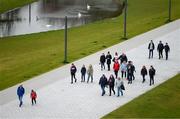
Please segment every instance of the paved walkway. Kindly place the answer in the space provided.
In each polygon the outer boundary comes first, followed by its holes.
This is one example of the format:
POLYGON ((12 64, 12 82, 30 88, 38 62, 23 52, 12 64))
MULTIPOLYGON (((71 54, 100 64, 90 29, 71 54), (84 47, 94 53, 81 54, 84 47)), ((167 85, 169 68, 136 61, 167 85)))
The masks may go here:
POLYGON ((162 83, 179 72, 180 70, 180 47, 180 20, 176 21, 146 33, 133 38, 122 43, 116 45, 74 62, 79 70, 77 75, 78 79, 77 83, 72 85, 70 82, 69 69, 70 65, 64 66, 42 75, 25 82, 23 84, 26 89, 26 95, 24 98, 24 104, 21 109, 18 106, 18 101, 16 95, 16 89, 18 85, 15 86, 0 92, 1 100, 0 114, 0 118, 10 118, 15 119, 26 118, 43 118, 41 119, 50 118, 94 118, 99 118, 130 101, 140 95, 162 83), (112 71, 101 71, 99 64, 99 57, 104 51, 106 54, 108 50, 113 54, 117 51, 120 53, 124 52, 128 55, 128 59, 133 61, 137 71, 135 75, 136 79, 132 85, 128 85, 126 80, 125 83, 126 90, 123 97, 108 96, 108 89, 106 89, 106 95, 102 97, 100 87, 98 83, 100 77, 103 73, 108 76, 114 72, 112 71), (164 60, 159 60, 156 50, 154 54, 154 59, 148 60, 148 54, 147 45, 150 40, 153 40, 156 45, 160 39, 163 43, 168 42, 171 48, 170 57, 168 61, 164 60), (148 67, 152 65, 156 68, 155 85, 153 86, 149 86, 149 79, 142 85, 142 78, 140 75, 140 70, 143 64, 148 67), (89 63, 93 64, 93 68, 95 69, 94 78, 94 83, 88 83, 90 84, 80 82, 80 69, 82 64, 89 65, 89 63), (29 96, 30 91, 32 88, 37 90, 38 97, 37 101, 37 105, 31 107, 31 102, 29 96))

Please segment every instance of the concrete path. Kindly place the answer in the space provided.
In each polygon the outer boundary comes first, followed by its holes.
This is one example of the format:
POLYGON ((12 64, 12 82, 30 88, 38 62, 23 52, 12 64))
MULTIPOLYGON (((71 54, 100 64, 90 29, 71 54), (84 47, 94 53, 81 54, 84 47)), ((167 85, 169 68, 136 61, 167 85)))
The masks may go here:
POLYGON ((29 118, 36 118, 40 119, 53 118, 92 118, 99 118, 130 101, 140 95, 162 83, 179 72, 180 70, 180 47, 180 20, 176 21, 168 24, 146 33, 133 38, 122 43, 116 45, 74 62, 78 69, 77 78, 78 76, 78 82, 75 84, 70 84, 69 69, 70 65, 66 65, 57 69, 34 78, 31 80, 24 82, 23 84, 26 89, 26 95, 24 98, 24 104, 21 109, 18 106, 18 101, 16 95, 16 89, 18 85, 15 86, 0 92, 0 118, 20 119, 29 118), (123 97, 108 96, 108 89, 106 89, 106 95, 102 97, 100 87, 98 84, 99 79, 102 74, 107 74, 105 75, 109 77, 110 74, 114 74, 112 70, 109 73, 107 70, 103 71, 100 70, 99 61, 99 57, 103 52, 106 53, 109 51, 113 54, 117 51, 119 53, 125 52, 127 55, 129 60, 133 61, 137 71, 135 75, 136 79, 132 85, 128 85, 126 80, 125 83, 126 90, 123 97), (168 61, 164 60, 159 60, 156 50, 154 54, 154 59, 148 59, 148 54, 147 45, 150 40, 153 40, 156 45, 161 40, 163 43, 168 42, 171 48, 170 57, 168 61), (82 64, 89 65, 90 62, 95 70, 94 77, 94 83, 88 83, 90 84, 80 82, 80 69, 82 64), (140 70, 143 64, 149 68, 150 65, 152 65, 156 68, 155 85, 153 86, 149 86, 149 76, 144 84, 142 84, 142 78, 140 75, 140 70), (36 106, 31 106, 29 95, 31 88, 36 89, 38 96, 38 102, 36 106))

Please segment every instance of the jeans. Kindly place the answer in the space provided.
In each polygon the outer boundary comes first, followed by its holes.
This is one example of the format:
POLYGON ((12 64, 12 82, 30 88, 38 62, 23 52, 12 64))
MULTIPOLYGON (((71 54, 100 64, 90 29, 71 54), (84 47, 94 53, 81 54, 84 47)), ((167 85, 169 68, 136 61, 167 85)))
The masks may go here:
POLYGON ((36 105, 36 98, 32 98, 31 101, 32 101, 32 105, 34 105, 34 102, 36 105))
POLYGON ((159 50, 159 59, 163 58, 163 50, 159 50))
POLYGON ((93 75, 89 74, 88 75, 87 84, 89 81, 90 76, 91 78, 91 82, 93 82, 93 75))
POLYGON ((153 58, 153 50, 149 50, 149 58, 153 58))
POLYGON ((117 87, 117 92, 118 92, 117 96, 119 96, 120 94, 119 93, 121 92, 121 96, 123 96, 123 92, 121 88, 122 87, 117 87))
POLYGON ((153 83, 154 85, 154 76, 150 76, 150 87, 153 83))
POLYGON ((19 95, 18 96, 20 102, 19 107, 21 107, 23 103, 22 98, 24 97, 19 95))
POLYGON ((101 70, 105 69, 105 63, 104 62, 102 63, 101 61, 101 70))
POLYGON ((85 82, 85 74, 81 74, 81 82, 85 82))
POLYGON ((167 61, 168 59, 168 52, 165 51, 166 59, 167 61))
POLYGON ((103 85, 101 85, 102 93, 102 97, 105 93, 105 86, 103 85))
POLYGON ((128 76, 127 74, 128 84, 132 84, 132 74, 128 74, 128 76))
POLYGON ((111 97, 111 89, 113 92, 115 96, 115 93, 114 86, 109 86, 109 94, 111 97))

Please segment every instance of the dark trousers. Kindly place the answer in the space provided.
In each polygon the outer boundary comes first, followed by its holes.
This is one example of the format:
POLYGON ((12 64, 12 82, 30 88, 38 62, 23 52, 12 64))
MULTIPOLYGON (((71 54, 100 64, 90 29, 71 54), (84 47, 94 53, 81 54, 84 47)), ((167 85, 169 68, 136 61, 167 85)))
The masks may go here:
POLYGON ((167 61, 168 59, 168 52, 165 51, 166 59, 167 61))
POLYGON ((88 74, 87 83, 89 82, 89 78, 91 77, 91 84, 93 81, 93 74, 88 74))
POLYGON ((153 58, 153 50, 149 50, 149 58, 153 58))
POLYGON ((132 80, 135 80, 135 77, 133 72, 132 75, 132 80))
POLYGON ((126 79, 126 71, 121 71, 121 76, 123 79, 124 75, 126 79))
POLYGON ((73 83, 73 79, 74 77, 76 83, 77 80, 75 76, 75 73, 71 73, 71 83, 73 83))
POLYGON ((163 50, 159 50, 159 59, 163 58, 163 50))
POLYGON ((101 62, 101 70, 105 69, 105 63, 103 62, 101 62))
POLYGON ((154 85, 154 76, 150 76, 150 87, 153 83, 154 85))
POLYGON ((108 71, 110 71, 110 64, 107 64, 108 68, 108 71))
POLYGON ((109 86, 109 96, 111 96, 111 92, 112 90, 115 96, 115 93, 114 86, 109 86))
POLYGON ((118 71, 115 70, 114 72, 116 77, 117 80, 118 75, 118 71))
POLYGON ((146 82, 145 81, 145 75, 142 75, 143 79, 142 83, 146 82))
POLYGON ((128 76, 127 74, 128 84, 132 84, 132 74, 128 74, 128 76))
POLYGON ((32 98, 31 101, 32 101, 32 105, 36 104, 36 98, 32 98))
POLYGON ((81 74, 81 82, 85 82, 85 74, 81 74))

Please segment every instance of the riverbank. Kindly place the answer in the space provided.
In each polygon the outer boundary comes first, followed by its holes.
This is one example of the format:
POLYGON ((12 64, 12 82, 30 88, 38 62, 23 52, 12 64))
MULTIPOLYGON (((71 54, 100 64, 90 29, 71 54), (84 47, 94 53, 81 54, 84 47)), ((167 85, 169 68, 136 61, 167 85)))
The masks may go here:
POLYGON ((9 10, 19 7, 21 7, 27 4, 37 1, 38 0, 0 0, 0 14, 9 10))
MULTIPOLYGON (((46 72, 63 65, 64 55, 64 31, 62 30, 48 32, 12 37, 0 38, 0 80, 0 90, 4 89, 29 79, 33 77, 46 72)), ((123 16, 119 16, 119 17, 111 19, 100 21, 79 27, 68 29, 68 61, 71 62, 103 49, 123 41, 123 16)), ((166 22, 168 14, 168 0, 164 2, 161 0, 153 0, 149 1, 139 0, 134 0, 128 2, 128 15, 127 28, 128 38, 132 37, 162 25, 166 22)), ((180 0, 172 0, 172 19, 174 20, 180 18, 180 10, 180 0)), ((123 52, 120 49, 119 53, 123 52)))

